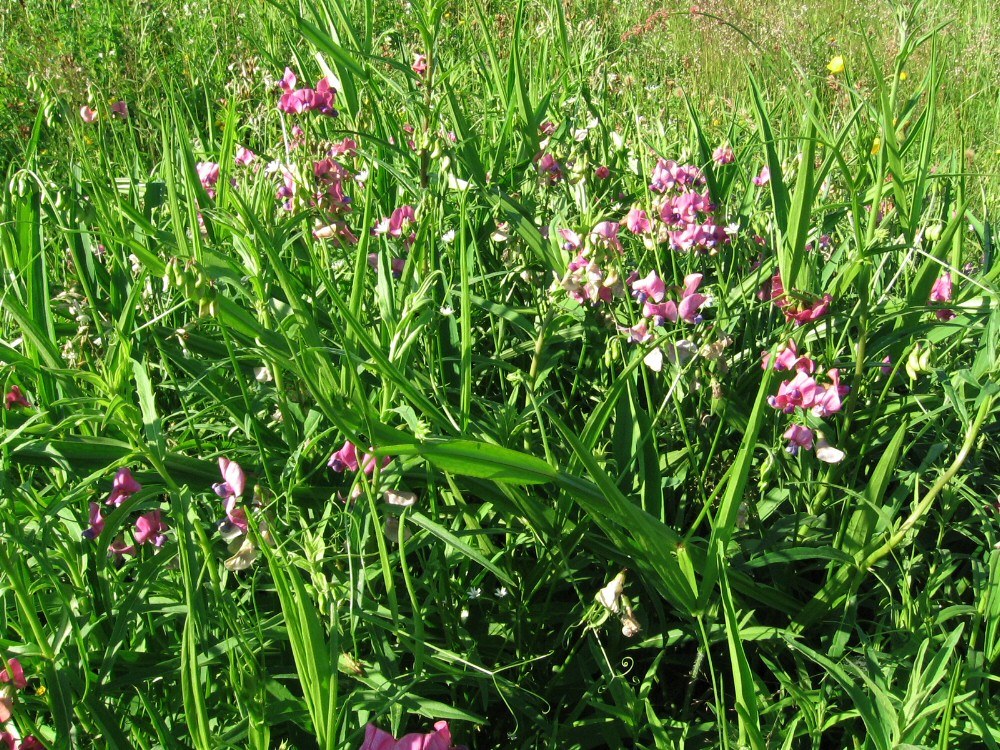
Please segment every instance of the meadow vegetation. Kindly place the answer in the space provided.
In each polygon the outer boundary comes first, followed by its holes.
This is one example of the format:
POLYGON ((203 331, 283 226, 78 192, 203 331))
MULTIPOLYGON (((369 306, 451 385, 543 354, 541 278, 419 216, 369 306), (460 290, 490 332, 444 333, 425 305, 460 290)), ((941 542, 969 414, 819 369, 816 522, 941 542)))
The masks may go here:
POLYGON ((994 230, 1000 158, 1000 10, 983 0, 876 4, 722 1, 667 7, 654 3, 319 0, 271 3, 0 0, 0 264, 0 603, 0 748, 561 748, 1000 748, 996 675, 1000 654, 1000 456, 997 447, 1000 327, 994 230))

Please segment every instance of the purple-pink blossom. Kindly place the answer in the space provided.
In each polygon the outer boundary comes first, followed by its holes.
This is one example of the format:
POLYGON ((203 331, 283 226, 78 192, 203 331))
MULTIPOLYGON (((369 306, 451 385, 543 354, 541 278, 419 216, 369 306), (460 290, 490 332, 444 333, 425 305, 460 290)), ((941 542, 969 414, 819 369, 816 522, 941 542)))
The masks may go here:
POLYGON ((426 734, 412 733, 405 735, 397 740, 389 733, 370 724, 366 725, 365 740, 358 750, 458 750, 452 746, 452 738, 447 721, 437 721, 434 726, 434 731, 426 734))
POLYGON ((137 482, 128 468, 123 467, 118 470, 113 481, 113 486, 112 491, 106 501, 106 505, 112 505, 118 507, 126 500, 134 494, 142 489, 142 485, 137 482))
POLYGON ((161 511, 157 509, 144 514, 140 515, 136 522, 134 536, 137 544, 142 545, 147 543, 151 543, 158 547, 162 547, 166 540, 165 532, 168 531, 168 527, 162 518, 161 511))
POLYGON ((19 386, 13 385, 5 395, 5 409, 10 410, 16 407, 21 408, 30 408, 32 405, 24 394, 19 386))

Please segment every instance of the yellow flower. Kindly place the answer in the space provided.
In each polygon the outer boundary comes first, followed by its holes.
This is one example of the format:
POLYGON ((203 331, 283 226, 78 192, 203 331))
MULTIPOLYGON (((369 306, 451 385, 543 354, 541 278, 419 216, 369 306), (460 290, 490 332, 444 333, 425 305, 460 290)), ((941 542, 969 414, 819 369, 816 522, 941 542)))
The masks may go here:
POLYGON ((831 74, 836 75, 843 73, 845 69, 845 62, 843 56, 837 55, 832 58, 827 67, 831 74))
POLYGON ((902 81, 906 81, 908 77, 908 75, 905 71, 901 71, 899 75, 899 80, 902 81))
POLYGON ((879 137, 875 137, 872 144, 871 149, 871 154, 874 155, 878 154, 881 148, 881 140, 879 137))

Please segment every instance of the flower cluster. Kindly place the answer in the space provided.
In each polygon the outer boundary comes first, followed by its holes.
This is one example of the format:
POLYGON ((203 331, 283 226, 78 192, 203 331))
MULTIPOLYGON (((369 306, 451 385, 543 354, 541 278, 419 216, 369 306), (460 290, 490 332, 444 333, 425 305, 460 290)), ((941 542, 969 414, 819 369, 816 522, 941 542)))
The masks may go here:
MULTIPOLYGON (((149 543, 158 548, 166 543, 166 533, 169 529, 158 508, 138 516, 133 533, 135 544, 127 544, 120 536, 109 545, 108 551, 120 559, 126 555, 135 555, 137 547, 149 543)), ((104 504, 119 507, 133 495, 141 490, 142 486, 134 477, 128 467, 122 467, 116 472, 111 492, 104 504)), ((99 503, 91 502, 89 506, 88 528, 82 533, 83 539, 96 540, 105 529, 105 521, 99 503)))
MULTIPOLYGON (((794 341, 789 340, 778 352, 773 361, 768 352, 762 352, 762 369, 773 367, 775 371, 794 373, 792 378, 781 383, 777 395, 769 396, 768 403, 774 408, 788 415, 798 413, 804 417, 808 415, 817 418, 823 418, 841 411, 844 397, 849 393, 849 387, 841 384, 839 369, 833 368, 826 372, 829 383, 821 384, 816 381, 817 368, 815 362, 807 356, 799 355, 794 341)), ((814 436, 812 428, 797 423, 791 425, 782 436, 789 442, 787 450, 794 456, 801 447, 808 450, 814 449, 814 436)), ((821 432, 817 432, 815 446, 817 458, 828 463, 839 463, 844 457, 844 453, 830 445, 821 432)))
POLYGON ((576 255, 569 263, 562 279, 557 279, 558 285, 568 293, 570 297, 580 303, 596 304, 600 302, 609 303, 613 297, 623 293, 624 287, 614 267, 623 251, 618 235, 620 225, 616 222, 603 221, 597 224, 585 240, 572 230, 560 228, 559 233, 563 240, 563 249, 576 255))
POLYGON ((283 93, 279 100, 278 109, 283 112, 294 114, 299 114, 309 111, 316 111, 324 115, 334 117, 338 116, 338 112, 333 106, 337 92, 331 85, 327 78, 320 79, 317 83, 315 89, 307 88, 296 89, 297 78, 290 68, 286 67, 284 75, 279 84, 283 93))
POLYGON ((781 310, 785 316, 786 321, 794 322, 797 327, 820 318, 828 311, 833 299, 831 295, 827 293, 818 299, 807 299, 803 293, 790 294, 785 291, 780 273, 776 273, 770 281, 769 288, 764 291, 765 296, 769 295, 773 304, 781 310))
MULTIPOLYGON (((729 241, 729 235, 726 229, 718 224, 714 214, 715 208, 708 194, 699 190, 705 183, 704 173, 695 165, 679 165, 673 161, 660 158, 654 168, 649 187, 655 196, 653 203, 655 221, 650 219, 644 210, 635 207, 626 218, 625 225, 635 234, 650 234, 659 243, 668 243, 673 250, 715 253, 719 246, 729 241)), ((724 152, 719 154, 719 158, 728 158, 724 152)))

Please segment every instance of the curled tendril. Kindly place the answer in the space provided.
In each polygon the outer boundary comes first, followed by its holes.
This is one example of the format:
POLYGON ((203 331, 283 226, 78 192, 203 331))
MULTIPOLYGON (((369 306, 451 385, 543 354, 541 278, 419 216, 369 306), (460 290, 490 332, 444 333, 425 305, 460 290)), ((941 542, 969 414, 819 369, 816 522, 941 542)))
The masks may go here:
POLYGON ((635 666, 635 659, 630 656, 626 656, 621 660, 620 665, 622 669, 622 677, 627 676, 635 666))

